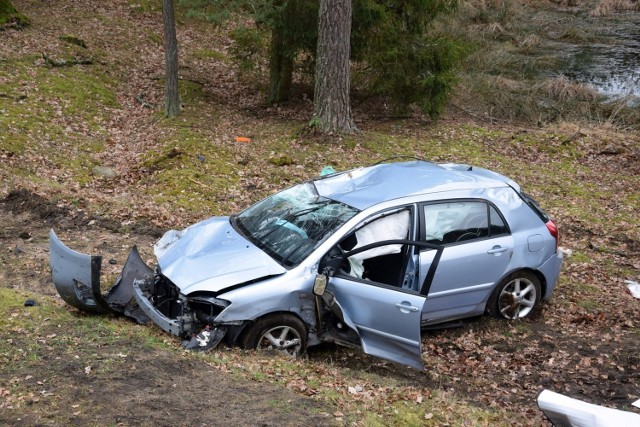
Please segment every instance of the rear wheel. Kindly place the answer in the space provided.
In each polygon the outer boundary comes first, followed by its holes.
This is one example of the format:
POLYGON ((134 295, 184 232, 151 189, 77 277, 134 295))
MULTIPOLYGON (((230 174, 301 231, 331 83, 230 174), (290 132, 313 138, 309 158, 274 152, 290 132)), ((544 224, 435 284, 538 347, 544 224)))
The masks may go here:
POLYGON ((524 318, 530 315, 535 307, 539 304, 541 297, 541 286, 538 277, 533 273, 526 271, 520 271, 512 274, 502 281, 496 288, 489 299, 488 307, 489 313, 495 317, 509 319, 517 319, 524 318))
POLYGON ((296 316, 284 313, 279 313, 259 319, 247 330, 242 339, 241 344, 244 348, 251 349, 259 349, 276 350, 281 351, 291 356, 296 357, 304 353, 307 343, 307 337, 306 328, 303 322, 296 316))

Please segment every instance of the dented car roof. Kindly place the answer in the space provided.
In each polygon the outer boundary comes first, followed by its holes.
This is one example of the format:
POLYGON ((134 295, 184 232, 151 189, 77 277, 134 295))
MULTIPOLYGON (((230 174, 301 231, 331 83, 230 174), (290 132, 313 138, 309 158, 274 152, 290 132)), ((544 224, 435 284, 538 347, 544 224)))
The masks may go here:
POLYGON ((410 162, 379 164, 330 175, 314 181, 318 193, 322 196, 333 199, 362 210, 382 202, 408 196, 457 190, 469 190, 511 186, 518 192, 519 188, 515 182, 497 173, 484 169, 458 164, 439 164, 423 161, 412 161, 410 162))

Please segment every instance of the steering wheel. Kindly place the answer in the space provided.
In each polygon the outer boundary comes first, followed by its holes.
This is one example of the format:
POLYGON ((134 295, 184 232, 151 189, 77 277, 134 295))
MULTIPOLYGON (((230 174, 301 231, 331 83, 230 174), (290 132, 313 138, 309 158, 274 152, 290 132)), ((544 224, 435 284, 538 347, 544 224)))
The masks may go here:
POLYGON ((277 225, 288 229, 296 233, 301 237, 305 239, 309 238, 308 237, 307 233, 302 229, 294 224, 286 220, 282 219, 278 219, 275 223, 277 225))

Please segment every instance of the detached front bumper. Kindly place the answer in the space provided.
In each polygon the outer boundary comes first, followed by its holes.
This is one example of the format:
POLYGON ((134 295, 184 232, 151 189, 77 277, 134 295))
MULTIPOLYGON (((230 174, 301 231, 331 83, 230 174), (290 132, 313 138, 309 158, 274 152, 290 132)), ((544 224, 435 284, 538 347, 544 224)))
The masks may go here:
POLYGON ((142 279, 146 276, 153 274, 153 270, 144 263, 134 245, 120 275, 114 284, 104 295, 101 291, 100 284, 101 256, 88 255, 71 250, 58 239, 53 230, 50 230, 50 265, 52 273, 52 279, 58 293, 66 303, 82 311, 98 314, 111 313, 130 317, 143 324, 147 322, 148 318, 138 305, 133 297, 133 282, 137 279, 142 279))
MULTIPOLYGON (((192 350, 205 351, 215 348, 226 335, 227 327, 221 325, 209 326, 211 322, 203 322, 197 319, 194 309, 180 297, 171 300, 174 309, 179 306, 179 314, 171 318, 158 309, 153 303, 158 297, 154 289, 156 285, 154 271, 144 263, 134 245, 120 275, 114 284, 104 295, 101 291, 100 284, 101 256, 93 256, 73 251, 63 244, 51 229, 50 234, 50 263, 53 282, 58 293, 66 303, 82 311, 95 314, 104 314, 109 313, 127 316, 144 325, 150 319, 163 330, 179 337, 187 338, 183 343, 183 348, 192 350), (203 328, 200 333, 196 333, 199 327, 203 328)), ((214 317, 215 312, 221 311, 220 302, 213 298, 201 297, 187 300, 197 307, 207 307, 210 320, 214 317)))

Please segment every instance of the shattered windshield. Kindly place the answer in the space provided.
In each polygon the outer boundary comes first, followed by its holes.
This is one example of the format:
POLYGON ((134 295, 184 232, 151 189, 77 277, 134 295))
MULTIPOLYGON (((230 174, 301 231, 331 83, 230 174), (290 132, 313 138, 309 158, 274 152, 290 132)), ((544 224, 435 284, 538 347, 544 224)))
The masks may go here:
POLYGON ((233 218, 233 224, 242 234, 284 266, 292 267, 298 264, 304 259, 327 238, 359 211, 354 208, 336 201, 319 196, 312 183, 308 182, 293 187, 271 196, 259 202, 233 218))

